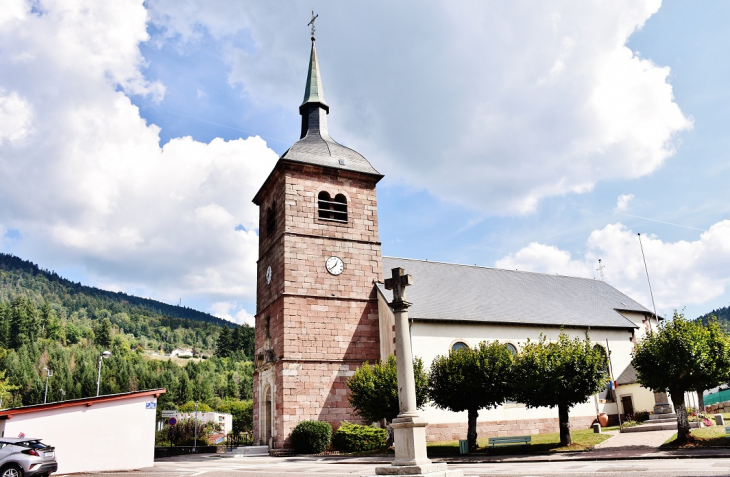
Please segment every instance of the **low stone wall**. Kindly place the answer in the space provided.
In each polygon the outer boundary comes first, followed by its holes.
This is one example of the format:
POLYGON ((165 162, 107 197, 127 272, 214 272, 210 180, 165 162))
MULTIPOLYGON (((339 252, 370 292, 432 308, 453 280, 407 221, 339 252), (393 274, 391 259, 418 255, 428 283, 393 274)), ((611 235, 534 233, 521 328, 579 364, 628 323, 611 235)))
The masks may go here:
POLYGON ((730 400, 721 402, 706 406, 706 413, 722 413, 726 412, 730 413, 730 400))
MULTIPOLYGON (((501 437, 559 432, 559 423, 557 418, 505 421, 477 422, 477 432, 479 437, 501 437)), ((466 439, 468 425, 466 421, 462 423, 449 423, 429 424, 426 429, 428 442, 443 441, 466 439)), ((589 428, 596 418, 594 416, 570 418, 571 429, 584 429, 589 428)))

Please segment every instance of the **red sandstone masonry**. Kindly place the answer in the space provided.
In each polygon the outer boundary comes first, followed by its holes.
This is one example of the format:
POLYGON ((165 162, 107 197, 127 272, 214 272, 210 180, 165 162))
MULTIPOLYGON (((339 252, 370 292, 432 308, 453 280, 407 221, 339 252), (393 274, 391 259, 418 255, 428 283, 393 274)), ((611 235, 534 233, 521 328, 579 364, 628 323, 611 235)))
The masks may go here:
MULTIPOLYGON (((284 445, 292 428, 301 420, 311 419, 326 420, 336 426, 343 420, 358 422, 347 402, 346 379, 364 360, 374 361, 380 358, 378 309, 373 282, 381 279, 382 262, 377 224, 377 203, 374 177, 313 166, 280 162, 257 197, 260 228, 255 345, 257 355, 264 352, 266 336, 266 318, 269 317, 269 332, 275 357, 276 392, 274 396, 276 415, 276 448, 284 445), (342 224, 319 220, 317 195, 326 190, 332 197, 341 193, 348 198, 348 224, 342 224), (346 265, 341 276, 331 276, 323 264, 331 256, 339 256, 346 265), (267 210, 276 201, 276 232, 270 235, 266 233, 267 210), (265 275, 268 265, 272 268, 272 284, 266 284, 265 275)), ((259 397, 257 387, 254 391, 254 433, 258 437, 259 397)), ((255 387, 259 383, 257 370, 254 376, 255 387)))
MULTIPOLYGON (((559 425, 557 418, 537 419, 510 421, 477 422, 477 433, 479 438, 490 437, 502 437, 559 432, 559 425)), ((466 421, 462 423, 429 424, 426 429, 428 442, 446 441, 466 439, 468 425, 466 421)), ((573 430, 589 428, 595 417, 578 417, 569 419, 573 430)))

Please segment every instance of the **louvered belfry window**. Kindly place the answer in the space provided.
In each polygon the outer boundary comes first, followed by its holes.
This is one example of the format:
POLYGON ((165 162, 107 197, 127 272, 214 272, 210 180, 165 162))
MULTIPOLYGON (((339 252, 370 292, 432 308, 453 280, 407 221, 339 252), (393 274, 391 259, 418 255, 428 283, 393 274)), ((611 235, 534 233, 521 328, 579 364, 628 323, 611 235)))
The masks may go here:
POLYGON ((347 198, 342 194, 338 194, 332 199, 329 193, 325 191, 321 191, 318 195, 318 219, 343 223, 347 223, 347 198))
POLYGON ((276 229, 276 202, 273 202, 271 206, 267 209, 266 226, 266 230, 267 236, 273 235, 276 229))

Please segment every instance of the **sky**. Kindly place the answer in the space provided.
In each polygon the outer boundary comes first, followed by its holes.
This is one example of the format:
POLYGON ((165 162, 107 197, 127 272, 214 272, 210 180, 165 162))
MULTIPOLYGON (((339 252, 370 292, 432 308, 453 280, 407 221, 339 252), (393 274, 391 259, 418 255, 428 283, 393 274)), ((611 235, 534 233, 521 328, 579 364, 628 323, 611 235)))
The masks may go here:
POLYGON ((3 0, 0 7, 0 252, 12 253, 81 283, 197 308, 239 323, 254 323, 258 212, 251 200, 283 152, 298 139, 301 103, 309 59, 311 10, 315 9, 317 48, 333 138, 363 154, 385 177, 378 185, 380 239, 384 255, 602 279, 652 309, 647 269, 658 314, 669 316, 678 308, 692 318, 730 304, 730 118, 729 3, 640 0, 579 2, 565 1, 475 1, 265 2, 217 0, 3 0))

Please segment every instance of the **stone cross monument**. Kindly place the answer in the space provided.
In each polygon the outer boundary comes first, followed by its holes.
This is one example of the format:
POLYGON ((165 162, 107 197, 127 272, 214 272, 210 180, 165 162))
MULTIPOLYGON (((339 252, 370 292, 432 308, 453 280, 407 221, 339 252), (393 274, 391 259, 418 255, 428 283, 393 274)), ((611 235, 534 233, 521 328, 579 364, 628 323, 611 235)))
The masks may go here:
POLYGON ((393 268, 391 278, 385 280, 385 288, 393 291, 393 300, 390 304, 395 316, 397 370, 399 405, 399 414, 391 423, 394 432, 395 458, 392 466, 376 468, 376 475, 425 476, 452 477, 462 477, 462 470, 447 470, 447 464, 432 464, 426 454, 426 422, 420 417, 417 406, 408 314, 407 309, 412 305, 406 299, 405 288, 413 284, 412 275, 406 275, 402 268, 393 268))

